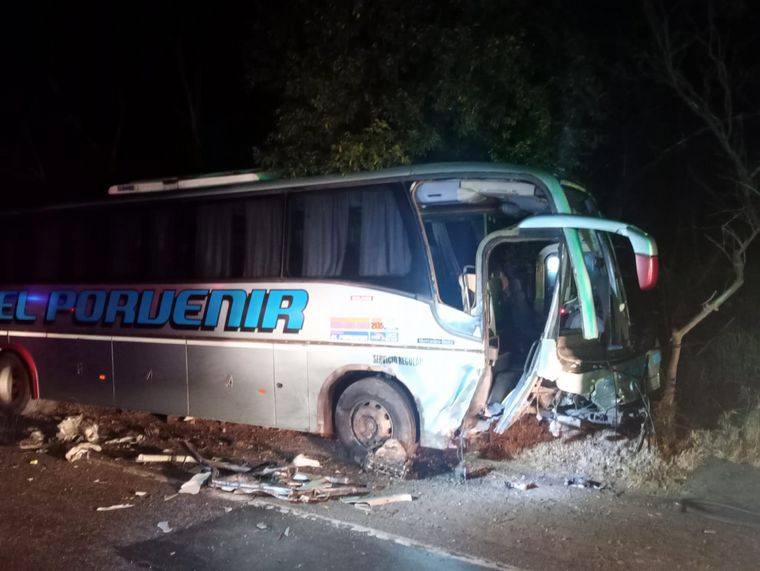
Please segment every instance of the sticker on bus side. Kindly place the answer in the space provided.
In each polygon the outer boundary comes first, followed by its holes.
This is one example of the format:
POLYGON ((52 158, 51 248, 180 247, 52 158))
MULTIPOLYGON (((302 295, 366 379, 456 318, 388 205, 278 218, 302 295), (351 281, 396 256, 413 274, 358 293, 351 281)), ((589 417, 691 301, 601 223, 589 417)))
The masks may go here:
POLYGON ((330 321, 330 338, 334 341, 347 341, 352 342, 361 341, 384 342, 397 343, 399 340, 399 335, 398 328, 392 327, 388 327, 381 318, 357 317, 333 317, 330 321))
POLYGON ((0 323, 14 322, 24 324, 44 323, 51 324, 70 318, 77 325, 116 325, 155 328, 167 326, 177 329, 216 329, 224 315, 224 330, 229 331, 250 331, 273 332, 282 320, 284 333, 299 333, 304 326, 304 313, 309 301, 308 292, 300 289, 255 289, 248 291, 240 289, 166 289, 160 290, 114 289, 60 290, 56 289, 45 295, 23 291, 0 291, 0 323), (223 304, 228 307, 223 313, 223 304))

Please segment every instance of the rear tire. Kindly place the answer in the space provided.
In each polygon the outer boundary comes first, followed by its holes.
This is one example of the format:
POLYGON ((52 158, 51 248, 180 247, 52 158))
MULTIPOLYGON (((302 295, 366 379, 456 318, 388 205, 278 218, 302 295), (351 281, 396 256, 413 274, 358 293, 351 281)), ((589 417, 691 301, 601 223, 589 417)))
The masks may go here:
POLYGON ((15 353, 3 350, 0 354, 0 411, 6 414, 19 415, 23 414, 29 406, 31 398, 30 376, 23 360, 15 353))
POLYGON ((353 457, 362 457, 371 451, 379 447, 390 438, 396 439, 408 450, 415 444, 417 431, 415 415, 408 398, 389 382, 379 377, 367 377, 352 384, 340 395, 335 410, 335 429, 339 438, 353 457))

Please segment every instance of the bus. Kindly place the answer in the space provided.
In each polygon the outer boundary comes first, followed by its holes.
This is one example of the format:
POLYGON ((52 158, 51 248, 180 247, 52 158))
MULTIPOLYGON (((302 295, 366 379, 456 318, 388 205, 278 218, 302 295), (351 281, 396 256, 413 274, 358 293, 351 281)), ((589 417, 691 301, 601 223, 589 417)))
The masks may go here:
POLYGON ((5 213, 0 224, 0 407, 20 413, 35 399, 43 398, 335 435, 354 453, 370 452, 392 437, 405 445, 445 449, 489 417, 501 432, 528 410, 562 422, 615 425, 626 411, 659 386, 659 352, 634 340, 620 259, 635 270, 640 289, 651 289, 657 281, 657 243, 635 226, 602 218, 590 193, 540 170, 507 164, 456 163, 409 166, 366 173, 285 180, 263 173, 243 172, 115 185, 103 201, 5 213))

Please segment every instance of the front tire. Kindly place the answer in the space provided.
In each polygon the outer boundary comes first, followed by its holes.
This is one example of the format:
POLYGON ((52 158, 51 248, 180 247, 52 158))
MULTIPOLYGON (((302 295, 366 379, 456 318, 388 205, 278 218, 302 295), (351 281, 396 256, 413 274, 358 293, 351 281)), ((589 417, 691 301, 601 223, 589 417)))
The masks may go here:
POLYGON ((20 415, 28 408, 31 397, 30 377, 26 365, 19 356, 12 352, 4 351, 0 354, 0 412, 15 415, 20 415))
POLYGON ((340 440, 353 456, 362 456, 379 447, 387 440, 392 438, 398 440, 408 451, 416 441, 417 428, 414 412, 408 398, 389 382, 379 377, 368 377, 351 384, 339 397, 335 411, 335 429, 340 440))

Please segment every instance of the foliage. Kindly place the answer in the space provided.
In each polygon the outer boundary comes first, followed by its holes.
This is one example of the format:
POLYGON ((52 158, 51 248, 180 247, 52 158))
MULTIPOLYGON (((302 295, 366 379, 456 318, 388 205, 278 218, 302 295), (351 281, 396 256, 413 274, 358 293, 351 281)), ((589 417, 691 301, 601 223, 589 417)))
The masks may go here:
MULTIPOLYGON (((272 93, 281 95, 274 132, 258 154, 263 165, 296 174, 374 169, 416 161, 462 159, 522 162, 546 166, 556 171, 577 172, 585 157, 599 144, 602 90, 580 37, 548 23, 545 14, 523 2, 444 0, 433 3, 339 1, 312 3, 303 0, 272 17, 281 21, 260 22, 261 40, 252 47, 251 81, 259 87, 266 77, 272 93), (279 47, 281 61, 265 55, 278 52, 279 47)), ((561 18, 561 10, 551 17, 556 24, 561 18)))

